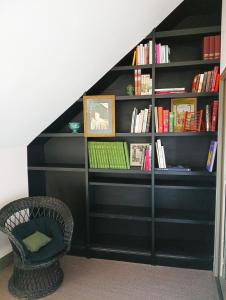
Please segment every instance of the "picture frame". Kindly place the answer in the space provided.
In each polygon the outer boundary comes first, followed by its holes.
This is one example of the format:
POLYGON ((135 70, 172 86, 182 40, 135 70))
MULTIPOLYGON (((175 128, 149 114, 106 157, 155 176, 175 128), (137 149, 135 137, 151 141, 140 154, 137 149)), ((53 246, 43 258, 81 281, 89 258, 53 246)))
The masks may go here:
POLYGON ((148 143, 131 143, 130 146, 130 166, 139 167, 143 166, 142 165, 142 159, 144 151, 150 144, 148 143))
POLYGON ((111 137, 115 136, 115 95, 96 95, 94 96, 83 96, 83 103, 84 125, 84 137, 111 137))
POLYGON ((186 112, 195 113, 197 112, 197 98, 174 98, 176 99, 171 99, 171 111, 174 112, 174 131, 177 132, 182 132, 183 130, 184 121, 185 115, 186 112))

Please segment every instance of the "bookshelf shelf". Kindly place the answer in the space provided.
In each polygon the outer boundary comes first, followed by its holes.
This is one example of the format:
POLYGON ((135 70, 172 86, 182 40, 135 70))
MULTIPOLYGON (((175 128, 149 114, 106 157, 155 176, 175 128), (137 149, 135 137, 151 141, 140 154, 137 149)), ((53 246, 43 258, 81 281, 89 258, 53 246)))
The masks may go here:
POLYGON ((52 164, 48 164, 44 165, 34 166, 29 166, 28 169, 30 171, 56 171, 73 172, 85 172, 85 167, 81 165, 74 165, 68 166, 70 165, 52 164))
POLYGON ((200 136, 206 137, 204 136, 209 137, 207 136, 211 137, 215 137, 217 136, 217 132, 170 132, 166 133, 155 133, 155 136, 158 137, 202 137, 200 136))
POLYGON ((160 95, 156 95, 153 97, 157 99, 161 99, 170 98, 168 99, 175 98, 197 98, 218 98, 218 93, 211 92, 205 93, 194 93, 190 92, 188 93, 184 93, 172 94, 160 95))
MULTIPOLYGON (((205 170, 210 141, 217 141, 218 132, 177 132, 155 133, 155 108, 161 106, 165 110, 171 110, 171 99, 180 98, 197 98, 197 108, 202 111, 205 119, 207 109, 206 105, 211 106, 219 97, 219 93, 211 92, 198 93, 190 92, 195 75, 210 72, 221 63, 219 59, 202 60, 203 37, 220 34, 221 28, 215 25, 220 23, 218 7, 211 0, 207 0, 204 7, 210 6, 209 12, 210 18, 201 18, 206 13, 197 2, 197 6, 183 11, 177 10, 140 42, 144 44, 152 40, 152 64, 132 66, 134 50, 136 46, 83 95, 116 95, 116 114, 115 118, 116 132, 115 137, 87 138, 82 132, 74 134, 69 131, 68 123, 72 121, 80 122, 83 129, 83 98, 81 97, 28 146, 28 162, 29 190, 30 196, 53 195, 64 201, 69 207, 73 214, 77 230, 72 241, 72 248, 70 254, 164 265, 203 269, 212 269, 213 261, 213 252, 216 181, 216 165, 212 174, 205 170), (123 169, 112 169, 90 168, 89 163, 88 143, 92 141, 103 142, 127 142, 128 147, 132 143, 147 143, 154 146, 158 138, 162 141, 166 155, 166 165, 175 165, 191 166, 191 171, 180 171, 159 169, 155 147, 152 147, 152 170, 144 171, 139 168, 123 169), (152 76, 152 95, 126 96, 127 85, 134 83, 134 69, 141 69, 141 75, 152 76), (138 112, 148 108, 151 113, 151 125, 148 133, 131 133, 131 116, 136 106, 138 112), (168 45, 171 51, 170 63, 157 64, 155 60, 156 52, 155 43, 163 46, 168 45), (180 88, 189 92, 159 95, 154 93, 155 89, 180 88), (192 14, 195 8, 196 15, 192 14)), ((211 76, 202 81, 210 84, 211 76)), ((202 90, 211 90, 212 86, 207 85, 202 90)), ((150 79, 146 76, 143 80, 150 79)), ((164 56, 168 56, 160 52, 164 56)))
POLYGON ((91 217, 100 218, 124 219, 128 220, 143 221, 149 221, 149 222, 153 219, 149 216, 150 212, 148 211, 147 207, 134 207, 130 206, 114 205, 97 205, 91 210, 90 215, 91 217))

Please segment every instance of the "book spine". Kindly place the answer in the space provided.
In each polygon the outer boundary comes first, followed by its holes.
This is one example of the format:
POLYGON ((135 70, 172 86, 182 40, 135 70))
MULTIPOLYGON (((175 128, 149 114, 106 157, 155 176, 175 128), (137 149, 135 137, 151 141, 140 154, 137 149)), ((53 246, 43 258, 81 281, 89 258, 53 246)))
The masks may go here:
POLYGON ((214 92, 218 92, 219 88, 220 76, 219 72, 217 75, 216 82, 214 89, 214 92))
POLYGON ((206 166, 208 171, 211 172, 213 171, 213 167, 215 159, 217 144, 217 142, 215 141, 211 141, 208 155, 207 162, 207 166, 206 166))
POLYGON ((154 107, 154 112, 155 116, 154 114, 155 120, 155 125, 156 133, 160 132, 159 131, 158 124, 158 114, 157 107, 154 107))
POLYGON ((152 64, 152 41, 149 41, 149 64, 152 64))
POLYGON ((134 84, 135 96, 139 95, 138 94, 137 85, 137 77, 138 73, 136 68, 134 71, 134 84))
POLYGON ((200 93, 202 89, 203 80, 204 76, 204 74, 200 74, 199 84, 197 92, 200 93))
POLYGON ((215 57, 213 58, 218 59, 220 59, 220 55, 221 43, 221 37, 220 35, 216 35, 215 38, 215 57))
POLYGON ((161 167, 160 156, 158 146, 157 140, 155 143, 157 156, 158 166, 160 169, 161 167))
POLYGON ((217 120, 218 108, 218 101, 216 100, 215 99, 213 103, 212 118, 211 130, 212 132, 216 131, 217 120))
POLYGON ((128 146, 127 142, 124 142, 123 144, 124 148, 124 152, 126 163, 126 168, 129 169, 130 169, 130 165, 129 156, 128 146))
POLYGON ((213 75, 211 88, 211 92, 214 92, 216 83, 217 77, 219 70, 219 66, 215 66, 213 71, 213 75))
POLYGON ((209 132, 211 128, 210 116, 211 114, 211 106, 210 105, 206 105, 206 131, 209 132))
POLYGON ((138 69, 137 72, 137 95, 140 96, 141 94, 141 69, 138 69))
POLYGON ((159 107, 157 108, 158 110, 158 132, 161 133, 163 132, 163 107, 159 107))
POLYGON ((170 112, 169 115, 169 130, 170 132, 174 132, 174 112, 170 112))
POLYGON ((136 50, 134 50, 132 62, 132 66, 134 66, 136 61, 136 50))
POLYGON ((209 36, 205 36, 203 40, 203 58, 204 60, 208 60, 209 59, 210 45, 210 38, 209 36))
POLYGON ((210 42, 209 55, 209 59, 214 59, 215 55, 214 56, 215 52, 215 44, 214 46, 215 41, 215 37, 214 36, 210 36, 210 42))
POLYGON ((165 133, 169 132, 169 110, 163 110, 163 132, 165 133))
POLYGON ((149 105, 148 112, 147 122, 146 131, 145 130, 146 133, 150 132, 151 126, 151 119, 152 105, 149 105))

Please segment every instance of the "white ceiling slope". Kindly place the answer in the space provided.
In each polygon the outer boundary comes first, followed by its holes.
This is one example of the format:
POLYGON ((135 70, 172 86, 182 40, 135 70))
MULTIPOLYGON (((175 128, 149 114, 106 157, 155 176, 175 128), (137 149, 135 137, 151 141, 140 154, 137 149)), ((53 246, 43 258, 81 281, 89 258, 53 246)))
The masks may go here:
POLYGON ((26 145, 68 108, 72 103, 98 80, 144 37, 168 15, 182 0, 141 0, 137 1, 125 0, 108 1, 104 0, 41 0, 37 1, 25 0, 0 0, 0 139, 0 146, 26 145))

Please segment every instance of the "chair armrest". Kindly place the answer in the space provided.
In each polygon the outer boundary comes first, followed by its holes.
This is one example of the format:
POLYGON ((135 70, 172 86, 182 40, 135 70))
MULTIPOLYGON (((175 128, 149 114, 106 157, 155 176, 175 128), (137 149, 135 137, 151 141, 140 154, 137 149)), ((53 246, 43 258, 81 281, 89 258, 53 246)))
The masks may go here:
POLYGON ((18 253, 20 257, 23 264, 25 263, 26 259, 24 250, 22 245, 21 244, 15 237, 11 232, 8 232, 7 234, 10 241, 12 245, 13 246, 14 246, 18 253))

